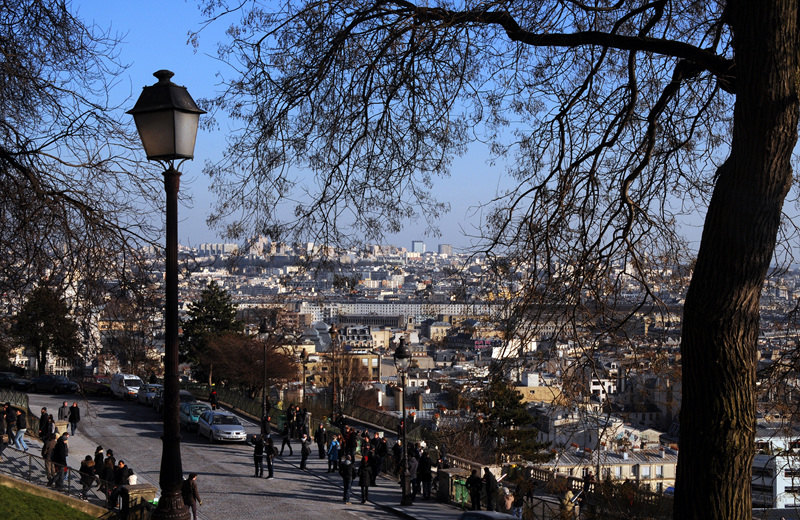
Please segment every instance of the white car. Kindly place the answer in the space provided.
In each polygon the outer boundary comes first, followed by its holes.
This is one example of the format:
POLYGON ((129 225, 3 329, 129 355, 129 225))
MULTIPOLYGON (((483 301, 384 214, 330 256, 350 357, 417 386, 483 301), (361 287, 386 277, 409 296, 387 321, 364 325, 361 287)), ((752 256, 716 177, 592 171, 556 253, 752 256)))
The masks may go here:
POLYGON ((225 441, 246 442, 246 435, 244 427, 236 416, 229 412, 209 410, 201 414, 197 423, 197 430, 198 436, 207 437, 210 442, 221 441, 225 441))
POLYGON ((157 394, 164 386, 160 384, 146 384, 139 388, 137 399, 140 404, 152 405, 153 400, 157 394))

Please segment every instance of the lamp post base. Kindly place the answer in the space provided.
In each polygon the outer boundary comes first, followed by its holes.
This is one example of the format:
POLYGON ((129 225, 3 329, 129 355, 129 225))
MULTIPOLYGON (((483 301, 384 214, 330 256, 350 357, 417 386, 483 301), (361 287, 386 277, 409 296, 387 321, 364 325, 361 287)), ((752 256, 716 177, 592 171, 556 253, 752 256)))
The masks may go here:
POLYGON ((184 503, 180 489, 171 491, 163 491, 159 501, 158 506, 151 516, 151 520, 191 520, 191 513, 188 507, 184 503))

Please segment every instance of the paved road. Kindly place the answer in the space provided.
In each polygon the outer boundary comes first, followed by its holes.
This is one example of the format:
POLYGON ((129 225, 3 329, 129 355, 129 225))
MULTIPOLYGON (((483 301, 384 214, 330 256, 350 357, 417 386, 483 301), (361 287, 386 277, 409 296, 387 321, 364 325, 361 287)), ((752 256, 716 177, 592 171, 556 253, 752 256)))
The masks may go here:
MULTIPOLYGON (((293 457, 276 458, 275 479, 257 479, 252 476, 252 447, 242 444, 211 444, 192 433, 186 433, 182 441, 182 461, 184 474, 198 472, 198 485, 203 504, 198 510, 202 519, 246 520, 251 518, 300 520, 307 519, 364 520, 369 519, 383 520, 398 518, 370 503, 345 506, 341 500, 341 490, 338 479, 328 480, 324 475, 323 462, 315 457, 316 450, 309 460, 311 471, 299 471, 299 449, 295 449, 293 457)), ((77 434, 71 438, 69 464, 74 467, 98 445, 113 449, 117 460, 122 459, 137 473, 140 483, 149 482, 157 487, 161 455, 161 424, 157 415, 152 409, 133 402, 125 402, 109 398, 92 398, 78 401, 81 408, 81 420, 77 434)), ((71 405, 74 397, 30 394, 30 410, 38 411, 44 405, 53 414, 65 398, 71 405)), ((258 433, 259 426, 243 419, 248 433, 258 433)))

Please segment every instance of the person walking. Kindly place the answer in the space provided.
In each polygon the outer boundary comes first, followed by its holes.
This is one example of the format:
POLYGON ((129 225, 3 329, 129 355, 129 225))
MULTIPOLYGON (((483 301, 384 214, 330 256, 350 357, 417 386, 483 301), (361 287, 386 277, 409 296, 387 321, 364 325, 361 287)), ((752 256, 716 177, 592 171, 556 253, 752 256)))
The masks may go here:
POLYGON ((212 388, 209 395, 209 402, 211 406, 212 410, 216 410, 218 407, 218 398, 216 390, 212 388))
POLYGON ((253 444, 254 446, 253 458, 254 462, 254 471, 255 469, 254 478, 263 477, 263 472, 264 452, 265 444, 263 436, 259 435, 255 437, 253 444))
POLYGON ((192 512, 193 520, 197 520, 197 504, 202 505, 202 501, 199 496, 196 480, 197 480, 197 473, 190 473, 187 478, 182 484, 182 496, 184 503, 192 512))
POLYGON ((274 458, 277 453, 277 447, 275 446, 271 437, 267 437, 265 445, 265 459, 267 464, 268 474, 267 479, 272 479, 274 475, 273 472, 273 466, 274 458))
POLYGON ((340 444, 337 435, 332 435, 334 436, 329 444, 327 452, 328 458, 328 473, 338 470, 340 449, 340 444))
POLYGON ((466 481, 466 486, 469 492, 472 506, 472 510, 481 510, 480 499, 481 496, 482 480, 478 474, 477 470, 473 469, 470 476, 466 481))
POLYGON ((45 462, 45 470, 47 478, 47 486, 52 486, 56 478, 56 471, 57 469, 53 460, 53 452, 58 440, 54 434, 44 441, 41 452, 41 455, 45 462))
POLYGON ((47 425, 49 416, 47 412, 47 408, 42 406, 41 410, 41 414, 39 419, 38 430, 38 436, 40 440, 44 441, 47 435, 47 425))
POLYGON ((52 460, 56 474, 54 482, 56 488, 62 488, 64 476, 68 469, 67 464, 67 460, 69 452, 68 442, 69 436, 69 432, 64 432, 59 438, 54 448, 53 449, 52 460))
POLYGON ((352 481, 355 475, 355 469, 350 455, 349 454, 341 461, 339 472, 342 478, 343 484, 343 502, 346 504, 350 504, 350 496, 352 481))
POLYGON ((95 463, 91 455, 86 455, 85 459, 82 462, 79 470, 80 474, 80 482, 82 486, 81 492, 79 493, 79 497, 84 500, 87 500, 87 496, 88 491, 92 486, 94 482, 96 473, 95 468, 95 463))
POLYGON ((418 465, 419 461, 410 451, 408 454, 408 474, 411 480, 410 484, 411 488, 411 497, 412 501, 416 499, 416 497, 419 493, 418 465))
POLYGON ((488 511, 495 511, 495 500, 498 490, 498 483, 496 478, 492 472, 491 472, 489 467, 484 467, 484 473, 483 480, 485 485, 486 495, 486 506, 488 511))
POLYGON ((45 427, 45 431, 43 434, 43 439, 45 438, 49 439, 50 438, 57 438, 58 430, 56 426, 54 418, 52 414, 48 414, 47 423, 45 427))
POLYGON ((4 414, 3 414, 6 430, 5 428, 8 446, 13 443, 14 437, 14 428, 16 424, 16 413, 15 409, 11 406, 9 401, 4 404, 4 414))
POLYGON ((280 453, 281 458, 284 452, 284 448, 287 447, 289 448, 289 456, 293 456, 293 450, 291 444, 291 430, 290 426, 287 421, 284 425, 282 433, 282 443, 280 453))
POLYGON ((58 421, 68 421, 70 408, 67 401, 64 401, 61 407, 59 407, 58 412, 58 421))
POLYGON ((361 503, 364 504, 368 499, 368 491, 372 481, 372 469, 369 461, 369 457, 365 455, 362 458, 358 471, 359 481, 359 485, 361 489, 361 503))
POLYGON ((80 422, 80 410, 77 402, 74 402, 69 411, 69 416, 68 420, 70 425, 71 435, 75 435, 76 430, 79 422, 80 422))
POLYGON ((306 433, 303 433, 301 440, 301 457, 300 470, 307 470, 307 465, 306 467, 307 460, 312 451, 311 444, 312 446, 312 441, 306 433))
POLYGON ((431 495, 432 473, 432 462, 426 449, 422 453, 419 460, 417 476, 418 480, 421 484, 422 488, 422 495, 424 500, 429 500, 431 495))
POLYGON ((14 437, 14 441, 15 447, 19 450, 26 452, 28 451, 28 447, 24 439, 27 428, 26 414, 22 410, 18 409, 16 411, 16 432, 14 437))
POLYGON ((318 428, 314 434, 314 440, 317 445, 318 449, 318 453, 319 459, 324 459, 326 455, 327 433, 322 423, 320 423, 318 428))

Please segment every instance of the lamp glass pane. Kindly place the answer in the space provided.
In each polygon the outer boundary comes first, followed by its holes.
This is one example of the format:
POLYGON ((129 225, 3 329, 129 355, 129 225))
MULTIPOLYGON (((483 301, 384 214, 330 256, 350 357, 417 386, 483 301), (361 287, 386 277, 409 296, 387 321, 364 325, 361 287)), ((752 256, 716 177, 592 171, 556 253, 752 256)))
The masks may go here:
POLYGON ((174 111, 174 117, 176 138, 175 139, 175 149, 176 155, 182 158, 193 158, 194 149, 199 121, 199 114, 195 113, 188 113, 180 111, 174 111))
POLYGON ((175 145, 172 111, 160 111, 141 113, 134 115, 135 122, 148 158, 170 157, 175 154, 174 143, 175 145))

